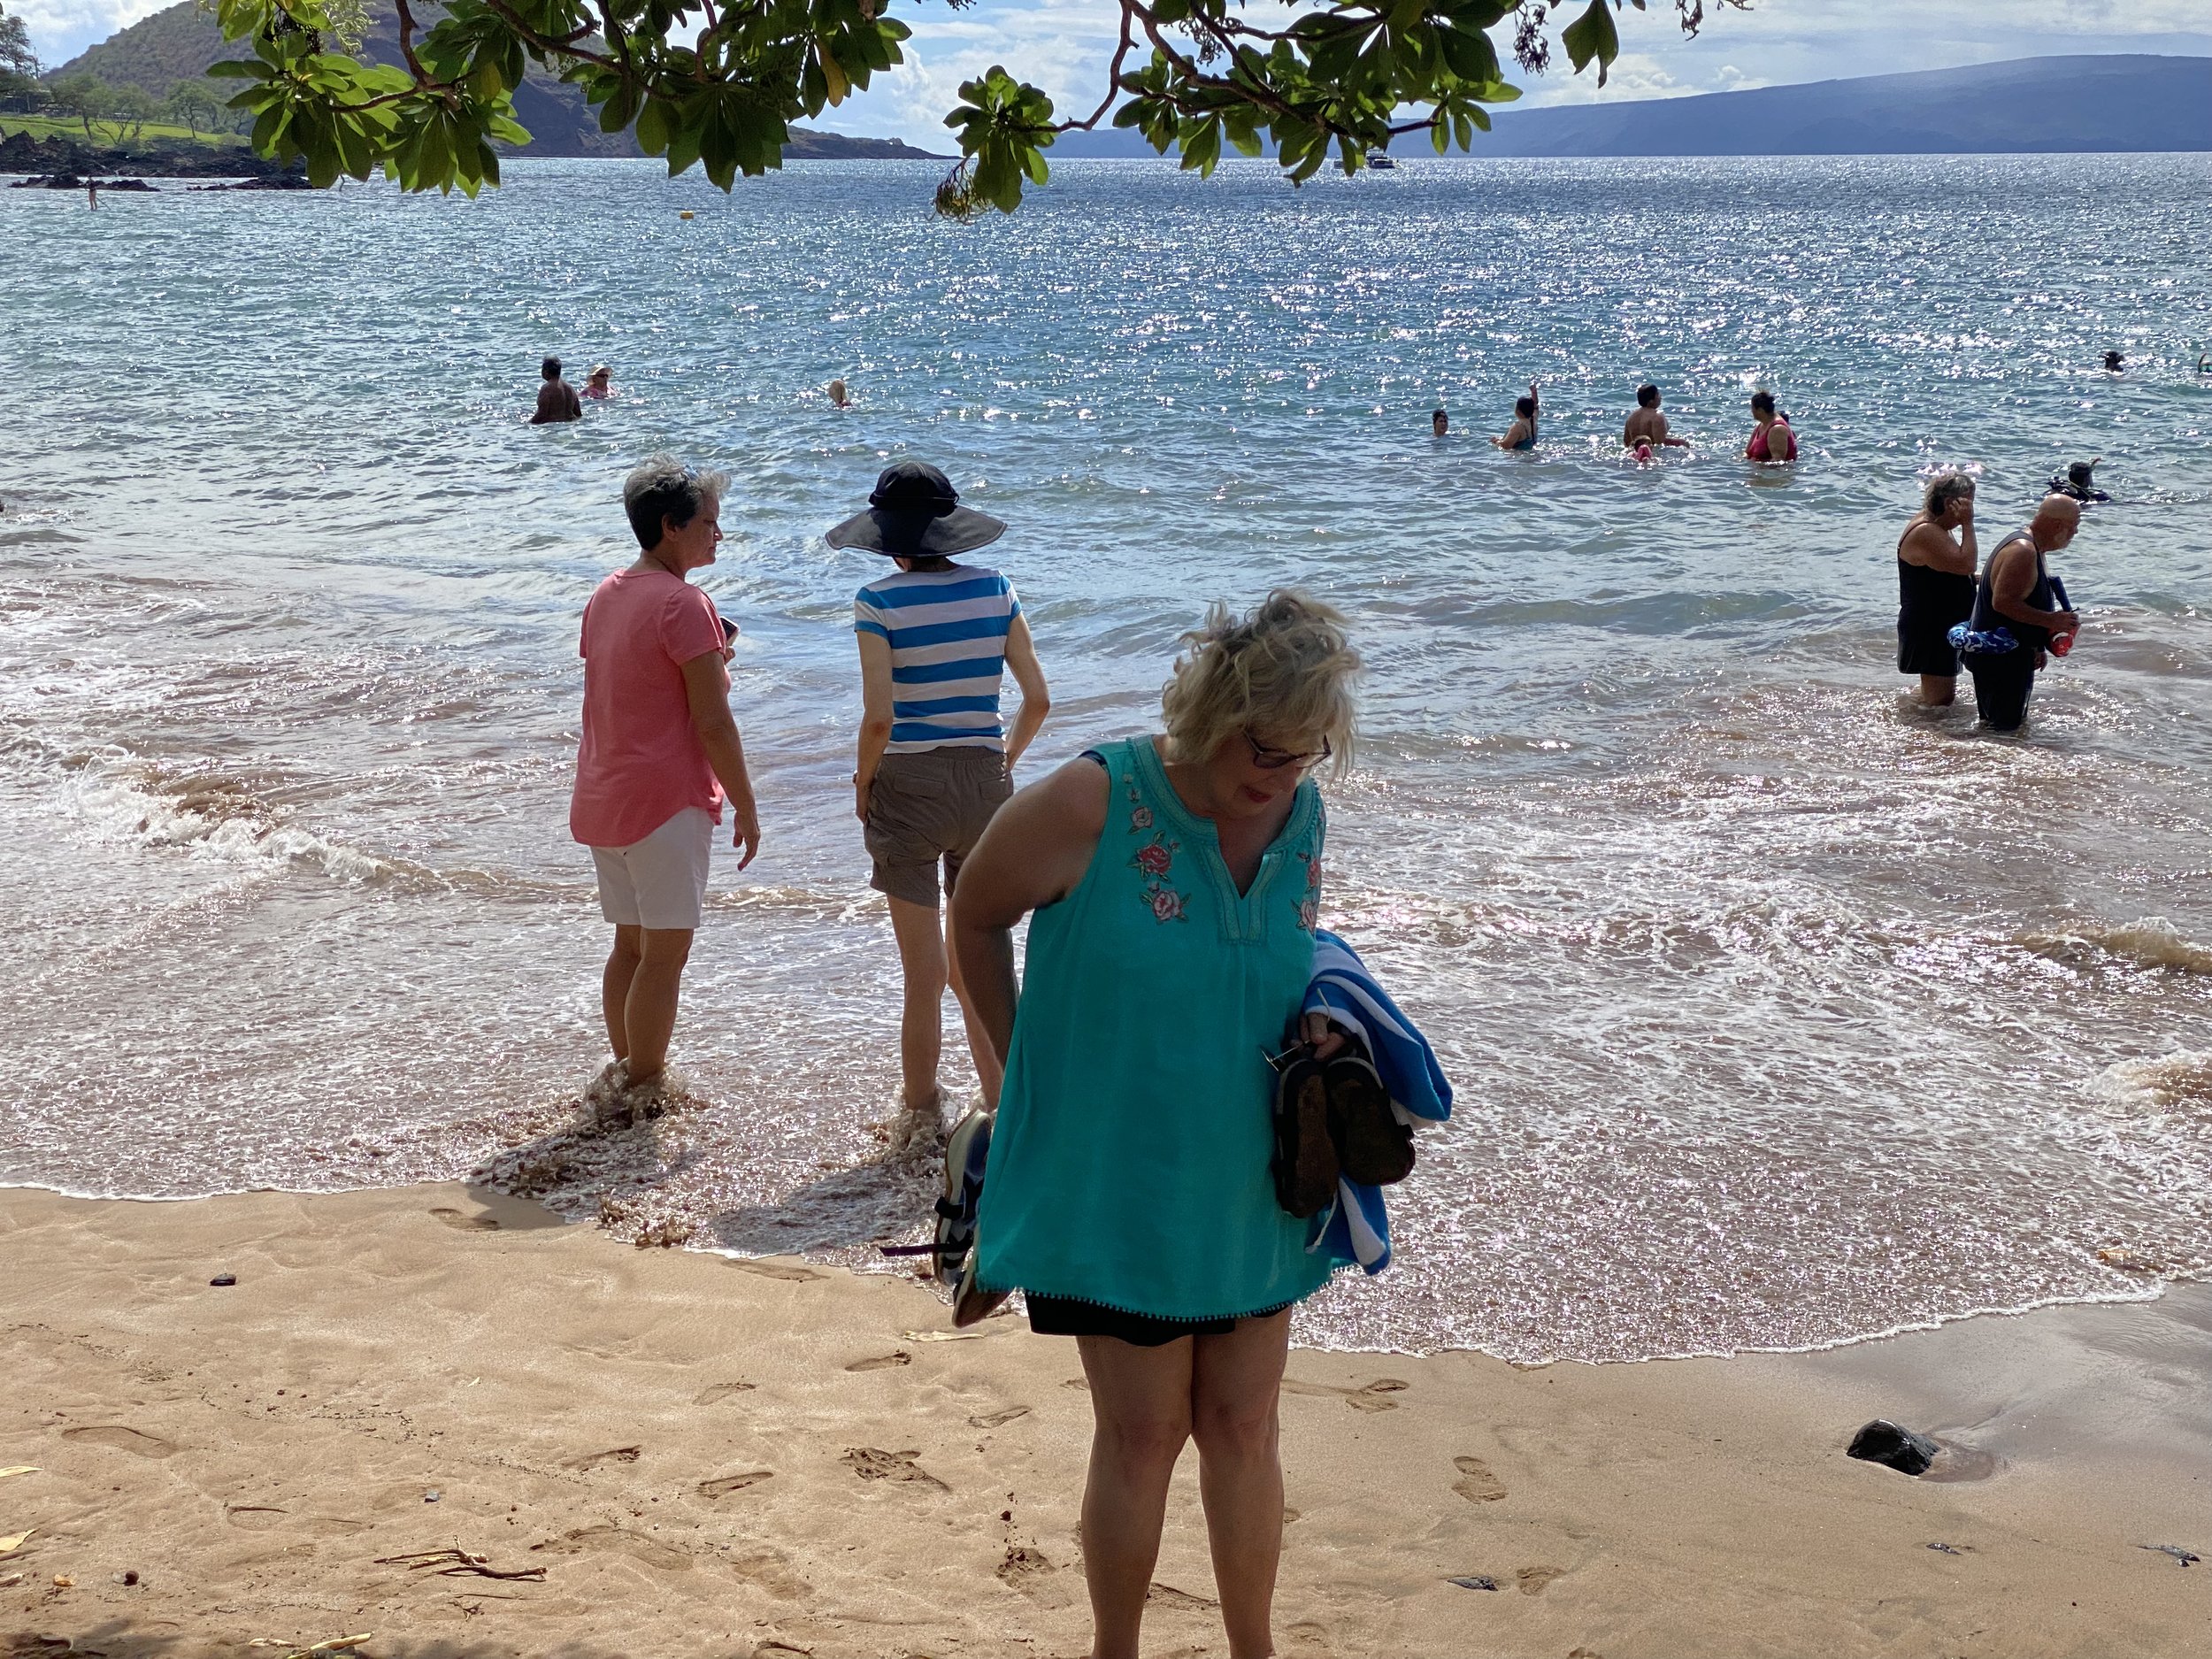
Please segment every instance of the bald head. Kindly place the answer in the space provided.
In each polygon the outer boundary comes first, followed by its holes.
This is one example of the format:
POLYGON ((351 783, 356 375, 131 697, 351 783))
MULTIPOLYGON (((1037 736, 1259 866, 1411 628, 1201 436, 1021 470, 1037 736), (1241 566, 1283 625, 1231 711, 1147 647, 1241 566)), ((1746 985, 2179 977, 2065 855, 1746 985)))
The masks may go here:
POLYGON ((2081 515, 2081 504, 2070 496, 2055 493, 2045 496, 2036 511, 2030 526, 2038 547, 2047 551, 2065 548, 2070 541, 2078 529, 2081 515))

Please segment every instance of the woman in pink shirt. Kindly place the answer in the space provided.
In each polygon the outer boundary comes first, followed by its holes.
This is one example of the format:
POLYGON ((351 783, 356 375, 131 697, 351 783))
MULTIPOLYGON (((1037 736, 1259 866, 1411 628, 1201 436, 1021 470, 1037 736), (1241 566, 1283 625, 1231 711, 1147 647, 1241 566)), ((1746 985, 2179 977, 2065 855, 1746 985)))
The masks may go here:
MULTIPOLYGON (((626 513, 643 550, 634 564, 603 579, 585 608, 580 649, 585 662, 585 705, 571 817, 572 834, 592 849, 603 916, 617 930, 603 978, 603 1009, 615 1062, 602 1077, 606 1090, 618 1098, 661 1079, 677 1010, 680 979, 702 912, 712 838, 726 798, 731 807, 741 870, 751 862, 760 840, 757 816, 739 733, 729 709, 728 641, 714 605, 685 575, 715 562, 723 474, 699 474, 670 457, 656 456, 632 471, 623 488, 626 513)), ((620 1116, 654 1108, 650 1090, 621 1107, 620 1116)))

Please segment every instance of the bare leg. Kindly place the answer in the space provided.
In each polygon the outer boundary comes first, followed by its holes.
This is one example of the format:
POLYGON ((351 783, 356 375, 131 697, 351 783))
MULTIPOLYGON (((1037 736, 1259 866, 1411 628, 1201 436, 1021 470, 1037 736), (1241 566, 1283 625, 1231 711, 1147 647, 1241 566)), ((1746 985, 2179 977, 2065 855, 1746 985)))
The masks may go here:
POLYGON ((1201 1489, 1231 1659, 1262 1659, 1273 1653, 1271 1620, 1271 1602, 1281 1546, 1283 1490, 1279 1440, 1279 1399, 1286 1354, 1290 1312, 1241 1320, 1231 1334, 1196 1337, 1191 1424, 1201 1457, 1201 1489))
POLYGON ((949 982, 960 1008, 972 1060, 987 1105, 995 1111, 1003 1079, 1003 1071, 992 1044, 972 1008, 956 956, 948 950, 949 982))
POLYGON ((1955 700, 1955 676, 1945 676, 1921 674, 1920 679, 1920 701, 1924 704, 1936 707, 1950 706, 1955 700))
POLYGON ((617 1061, 626 1061, 630 1054, 626 1032, 626 1008, 630 988, 642 957, 641 929, 634 925, 617 925, 612 949, 603 971, 603 1014, 613 1056, 617 1061))
MULTIPOLYGON (((1083 1563, 1094 1614, 1092 1659, 1138 1659, 1140 1626, 1158 1551, 1171 1476, 1190 1430, 1194 1339, 1183 1338, 1157 1348, 1144 1348, 1111 1337, 1086 1337, 1077 1339, 1094 1409, 1094 1438, 1081 1514, 1083 1563)), ((1279 1535, 1279 1502, 1272 1521, 1279 1535)))
POLYGON ((939 910, 935 902, 926 906, 897 898, 887 898, 900 957, 904 987, 901 1030, 901 1054, 904 1104, 910 1110, 928 1106, 936 1096, 941 1046, 941 1003, 948 982, 949 966, 939 910))
POLYGON ((693 940, 693 930, 639 928, 640 960, 628 986, 622 1010, 622 1023, 629 1049, 625 1057, 633 1085, 657 1076, 665 1067, 668 1048, 677 1014, 680 980, 693 940))

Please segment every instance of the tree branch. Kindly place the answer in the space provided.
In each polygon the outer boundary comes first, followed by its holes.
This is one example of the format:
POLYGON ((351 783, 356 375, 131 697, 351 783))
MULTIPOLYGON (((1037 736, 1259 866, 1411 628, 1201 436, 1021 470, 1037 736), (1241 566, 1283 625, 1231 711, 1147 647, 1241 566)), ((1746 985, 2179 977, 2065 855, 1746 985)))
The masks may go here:
POLYGON ((1092 131, 1110 111, 1121 89, 1119 85, 1122 65, 1133 44, 1131 23, 1131 5, 1124 0, 1121 17, 1119 42, 1110 67, 1107 92, 1096 110, 1086 119, 1064 121, 1052 129, 1055 133, 1073 130, 1092 131))
POLYGON ((542 35, 528 25, 503 0, 484 0, 487 9, 502 19, 524 43, 541 51, 599 65, 603 67, 630 70, 626 61, 619 64, 611 57, 579 49, 575 43, 578 35, 557 37, 542 35))
POLYGON ((414 50, 413 40, 416 26, 414 18, 407 0, 396 0, 398 23, 398 42, 403 59, 419 85, 429 85, 429 79, 414 50))

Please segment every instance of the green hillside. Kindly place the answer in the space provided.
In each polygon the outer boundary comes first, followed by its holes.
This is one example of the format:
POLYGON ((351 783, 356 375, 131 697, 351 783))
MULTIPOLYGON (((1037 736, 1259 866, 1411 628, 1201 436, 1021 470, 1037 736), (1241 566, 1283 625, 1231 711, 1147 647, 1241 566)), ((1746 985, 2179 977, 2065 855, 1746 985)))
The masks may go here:
MULTIPOLYGON (((132 84, 162 98, 180 81, 198 77, 215 61, 250 55, 244 44, 224 42, 215 17, 189 0, 182 0, 132 25, 47 74, 50 81, 72 74, 88 73, 111 85, 132 84)), ((513 98, 517 117, 534 136, 522 154, 567 157, 634 157, 641 154, 630 133, 603 134, 579 90, 533 65, 513 98)), ((795 127, 786 154, 798 158, 919 157, 928 154, 893 141, 855 139, 795 127)), ((398 62, 396 15, 388 4, 372 4, 372 22, 358 56, 371 62, 398 62)), ((435 5, 417 6, 419 20, 426 23, 438 13, 435 5)))
POLYGON ((212 13, 201 11, 189 0, 181 1, 127 27, 46 75, 50 81, 66 75, 88 73, 111 86, 136 85, 159 99, 180 81, 201 77, 212 62, 244 54, 224 41, 212 13))

